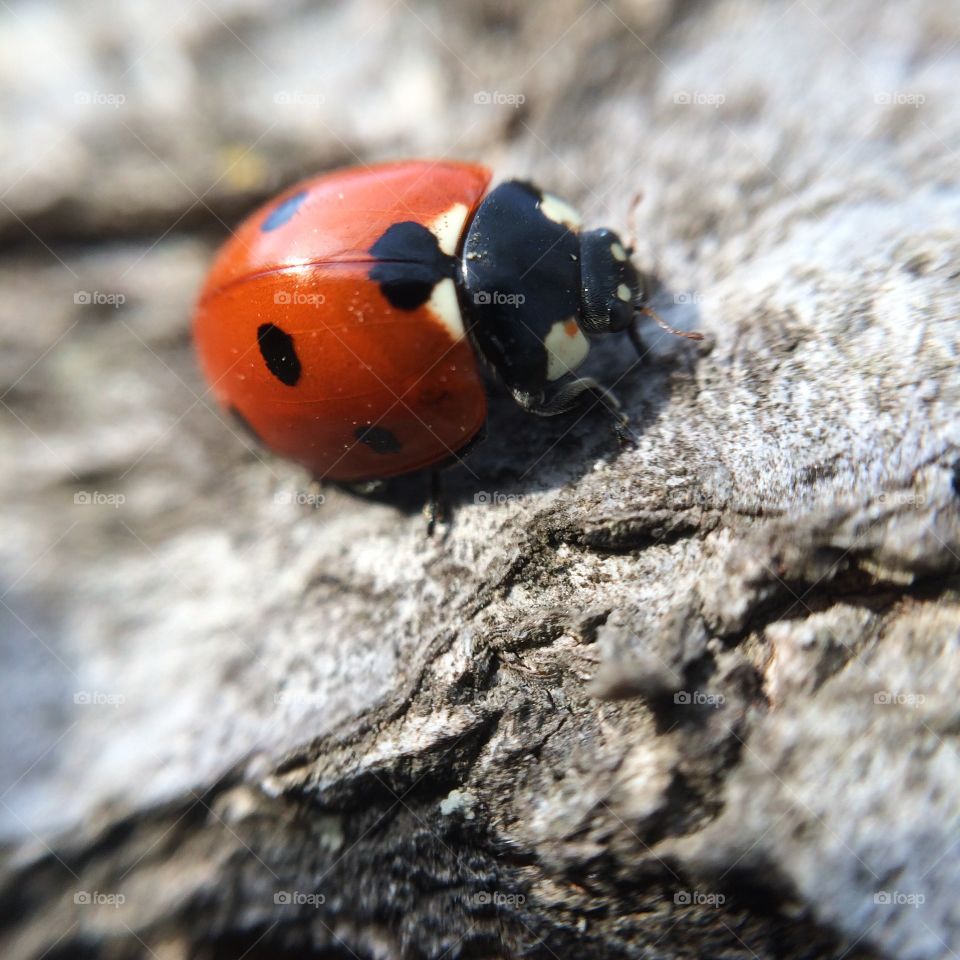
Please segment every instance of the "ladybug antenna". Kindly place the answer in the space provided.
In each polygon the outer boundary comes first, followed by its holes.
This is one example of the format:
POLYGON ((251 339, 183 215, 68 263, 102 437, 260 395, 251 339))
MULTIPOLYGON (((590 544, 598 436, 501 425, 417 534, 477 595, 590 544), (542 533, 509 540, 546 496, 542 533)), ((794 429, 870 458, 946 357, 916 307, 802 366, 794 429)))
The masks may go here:
MULTIPOLYGON (((695 341, 700 341, 704 339, 703 334, 695 332, 684 332, 665 322, 647 303, 647 291, 648 279, 645 275, 641 277, 644 287, 643 293, 632 303, 635 309, 634 320, 642 315, 652 318, 662 329, 676 336, 695 341)), ((638 190, 631 199, 627 228, 628 255, 632 255, 638 247, 637 230, 637 210, 643 198, 643 192, 638 190)), ((643 353, 639 345, 639 336, 631 326, 632 333, 631 337, 638 352, 642 357, 643 353)))
POLYGON ((641 300, 633 302, 636 309, 635 317, 642 315, 650 317, 664 330, 676 336, 696 341, 702 341, 704 338, 703 334, 698 332, 690 332, 679 330, 666 322, 650 307, 641 300))

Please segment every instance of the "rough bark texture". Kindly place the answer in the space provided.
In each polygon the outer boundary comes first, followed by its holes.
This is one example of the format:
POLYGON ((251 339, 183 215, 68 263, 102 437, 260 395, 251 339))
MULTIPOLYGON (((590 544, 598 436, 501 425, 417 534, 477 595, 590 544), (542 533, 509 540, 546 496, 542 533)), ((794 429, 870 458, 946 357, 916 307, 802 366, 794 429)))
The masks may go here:
POLYGON ((354 957, 939 958, 960 950, 960 577, 960 379, 957 375, 960 242, 960 7, 954 1, 601 0, 597 3, 417 2, 71 5, 5 7, 0 49, 4 146, 0 326, 2 685, 0 952, 5 957, 354 957), (537 181, 579 204, 589 223, 637 231, 641 263, 662 281, 655 303, 669 321, 707 335, 699 346, 645 329, 651 355, 639 366, 620 342, 598 344, 589 369, 617 389, 640 434, 636 449, 618 450, 597 411, 551 423, 526 417, 495 390, 489 441, 449 477, 455 517, 444 537, 425 538, 416 481, 375 501, 323 486, 250 446, 210 404, 191 356, 190 306, 214 247, 241 213, 295 177, 339 164, 408 155, 468 157, 537 181))

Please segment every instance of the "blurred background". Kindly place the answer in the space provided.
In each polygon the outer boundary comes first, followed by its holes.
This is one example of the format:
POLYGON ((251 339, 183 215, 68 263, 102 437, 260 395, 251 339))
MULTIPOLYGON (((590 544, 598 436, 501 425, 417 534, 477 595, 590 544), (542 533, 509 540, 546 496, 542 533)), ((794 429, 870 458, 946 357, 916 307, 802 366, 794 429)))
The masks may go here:
MULTIPOLYGON (((710 361, 693 384, 690 353, 656 331, 646 332, 657 364, 621 387, 631 415, 651 422, 648 443, 687 455, 689 475, 679 479, 655 451, 645 456, 660 491, 681 480, 752 515, 829 502, 904 472, 932 442, 922 421, 944 422, 949 399, 917 377, 918 407, 900 402, 899 358, 938 335, 934 382, 956 366, 956 333, 918 333, 891 352, 891 339, 916 309, 949 316, 957 304, 960 5, 954 0, 791 0, 471 0, 459 4, 430 0, 150 0, 146 2, 3 0, 0 15, 0 839, 16 865, 72 830, 81 837, 207 785, 253 757, 267 769, 289 751, 391 695, 395 670, 431 637, 456 626, 454 586, 499 562, 505 518, 526 529, 524 508, 587 476, 612 452, 592 421, 567 431, 530 422, 495 396, 493 437, 477 463, 485 489, 509 489, 520 499, 505 514, 473 509, 476 477, 453 477, 466 518, 443 557, 423 539, 419 516, 328 488, 311 503, 311 482, 299 468, 263 455, 215 408, 196 367, 189 335, 193 303, 215 250, 247 211, 299 178, 339 166, 409 157, 462 159, 491 165, 496 178, 527 177, 578 205, 587 223, 637 234, 639 263, 663 284, 657 305, 669 322, 703 329, 710 361), (730 418, 661 413, 675 390, 682 404, 697 389, 730 418), (832 389, 828 371, 869 358, 873 365, 854 391, 832 389), (830 352, 805 351, 807 338, 823 336, 830 352), (793 409, 800 425, 794 432, 780 417, 793 409), (757 357, 775 357, 758 377, 757 357)), ((623 350, 605 343, 591 362, 615 377, 623 350)), ((563 602, 549 577, 517 604, 563 602)), ((629 476, 588 494, 594 507, 631 488, 629 476)))

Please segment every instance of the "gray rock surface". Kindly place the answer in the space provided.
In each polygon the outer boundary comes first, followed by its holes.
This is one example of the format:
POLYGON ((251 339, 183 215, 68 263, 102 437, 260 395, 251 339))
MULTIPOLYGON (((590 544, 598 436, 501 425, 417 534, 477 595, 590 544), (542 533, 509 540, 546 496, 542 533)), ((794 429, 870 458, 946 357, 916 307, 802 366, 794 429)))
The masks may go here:
POLYGON ((960 678, 960 156, 960 5, 955 1, 600 0, 596 3, 433 2, 73 4, 8 5, 0 38, 0 286, 0 524, 0 950, 4 957, 754 957, 939 958, 960 953, 960 713, 955 692, 960 678), (456 516, 443 537, 425 538, 417 482, 379 502, 313 483, 297 468, 253 448, 212 404, 193 361, 188 332, 192 304, 215 245, 246 209, 298 176, 340 164, 419 154, 484 160, 501 176, 528 176, 579 204, 589 223, 636 231, 642 264, 661 280, 655 304, 670 323, 706 334, 699 346, 645 327, 649 356, 639 365, 620 343, 597 344, 590 371, 616 387, 640 434, 637 449, 617 450, 597 412, 555 423, 529 419, 495 391, 489 441, 448 479, 456 516))

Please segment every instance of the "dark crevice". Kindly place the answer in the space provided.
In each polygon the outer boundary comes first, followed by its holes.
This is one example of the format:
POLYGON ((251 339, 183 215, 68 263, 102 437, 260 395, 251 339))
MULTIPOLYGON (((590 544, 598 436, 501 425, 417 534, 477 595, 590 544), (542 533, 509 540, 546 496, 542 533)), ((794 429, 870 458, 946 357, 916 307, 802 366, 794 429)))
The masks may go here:
POLYGON ((873 576, 857 568, 848 568, 831 578, 825 578, 812 585, 806 581, 769 581, 769 594, 754 604, 744 625, 736 630, 724 629, 723 624, 707 624, 712 631, 723 638, 728 647, 735 647, 752 634, 762 633, 767 626, 782 621, 802 621, 817 613, 821 613, 840 603, 861 608, 880 615, 904 599, 935 600, 952 590, 960 592, 960 574, 941 574, 917 579, 911 584, 895 584, 877 581, 873 576))

